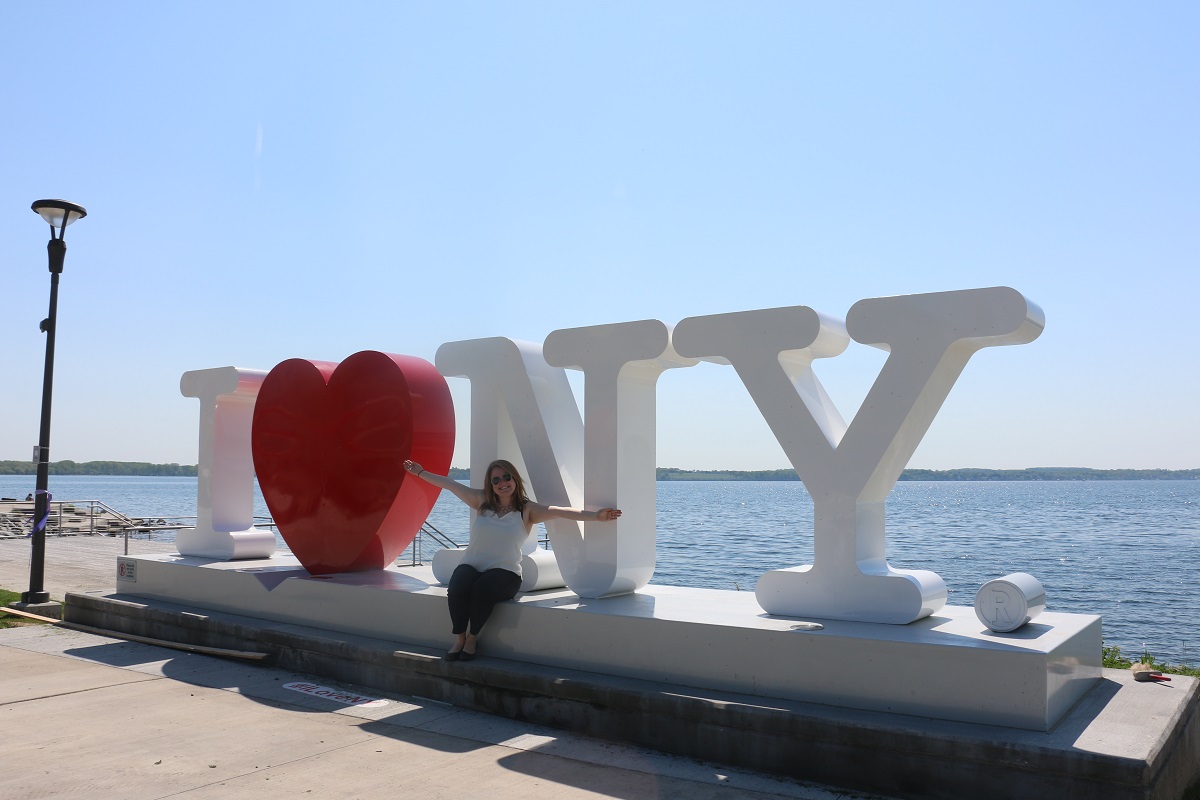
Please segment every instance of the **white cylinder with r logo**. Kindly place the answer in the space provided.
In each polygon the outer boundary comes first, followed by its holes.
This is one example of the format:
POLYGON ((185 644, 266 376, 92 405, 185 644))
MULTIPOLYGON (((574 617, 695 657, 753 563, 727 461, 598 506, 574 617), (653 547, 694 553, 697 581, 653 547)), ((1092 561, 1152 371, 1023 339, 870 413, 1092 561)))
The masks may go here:
POLYGON ((1013 573, 1006 576, 989 581, 980 588, 975 599, 975 612, 979 621, 992 631, 1005 633, 1013 631, 1033 620, 1045 610, 1046 598, 1044 589, 1039 580, 1027 573, 1013 573))

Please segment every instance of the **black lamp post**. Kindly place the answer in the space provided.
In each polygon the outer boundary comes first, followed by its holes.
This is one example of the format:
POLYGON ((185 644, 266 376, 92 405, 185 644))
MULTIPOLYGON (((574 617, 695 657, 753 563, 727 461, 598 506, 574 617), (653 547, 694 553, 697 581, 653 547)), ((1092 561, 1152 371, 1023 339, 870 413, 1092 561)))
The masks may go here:
POLYGON ((60 200, 40 200, 32 203, 32 209, 51 225, 51 237, 47 245, 51 286, 48 317, 40 323, 40 329, 47 335, 39 443, 37 455, 37 473, 33 525, 29 591, 22 593, 22 604, 47 603, 50 595, 44 590, 45 534, 49 511, 48 478, 50 428, 57 303, 59 276, 63 271, 66 249, 64 238, 65 228, 75 220, 85 217, 87 212, 82 206, 60 200))

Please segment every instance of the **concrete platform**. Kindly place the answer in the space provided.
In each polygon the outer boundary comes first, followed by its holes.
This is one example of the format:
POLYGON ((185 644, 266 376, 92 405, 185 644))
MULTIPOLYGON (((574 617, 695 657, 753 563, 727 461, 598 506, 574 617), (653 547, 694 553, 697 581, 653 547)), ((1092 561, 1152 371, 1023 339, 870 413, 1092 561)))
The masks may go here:
MULTIPOLYGON (((854 773, 842 786, 893 780, 909 797, 1140 798, 1171 800, 1199 781, 1195 681, 1178 677, 1164 685, 1130 683, 1127 672, 1104 671, 1100 683, 1049 732, 1023 731, 886 714, 836 713, 828 707, 798 704, 817 714, 797 717, 796 762, 768 763, 765 769, 784 774, 828 774, 839 768, 854 773), (864 741, 888 754, 878 760, 864 741), (1115 765, 1122 775, 1105 775, 1115 765)), ((765 788, 735 765, 714 760, 711 765, 654 755, 625 742, 654 726, 647 721, 616 732, 608 743, 563 732, 570 717, 555 722, 556 731, 529 720, 552 717, 558 702, 514 688, 508 700, 481 694, 498 716, 471 712, 473 687, 508 662, 486 657, 448 669, 444 690, 466 694, 461 707, 406 696, 406 703, 376 716, 384 723, 357 723, 403 747, 385 750, 391 760, 426 763, 422 749, 406 750, 407 736, 391 726, 427 727, 450 739, 421 739, 437 759, 444 752, 473 754, 482 747, 503 770, 492 769, 486 758, 438 759, 429 767, 446 782, 417 780, 422 770, 388 766, 389 790, 409 785, 416 797, 621 797, 688 798, 777 796, 843 798, 848 795, 786 780, 765 788), (578 759, 545 767, 540 755, 578 759)), ((29 769, 6 772, 0 796, 23 796, 10 781, 35 778, 51 797, 90 797, 88 785, 112 777, 126 787, 112 797, 150 797, 141 784, 162 780, 157 767, 136 760, 159 736, 150 718, 129 709, 126 697, 99 714, 123 721, 122 735, 106 739, 102 753, 84 749, 60 731, 77 724, 79 705, 68 700, 53 714, 31 694, 9 699, 28 711, 20 728, 36 738, 36 746, 5 754, 29 769), (57 769, 69 755, 77 770, 57 769)), ((46 629, 40 635, 25 628, 0 632, 0 685, 9 675, 4 645, 28 636, 47 651, 107 663, 125 670, 161 670, 182 689, 154 701, 168 704, 163 718, 182 717, 197 685, 221 687, 286 709, 288 692, 279 690, 280 675, 299 674, 159 650, 155 657, 138 655, 145 646, 92 637, 92 644, 62 643, 69 632, 46 629), (243 671, 264 675, 255 681, 238 677, 243 671)), ((218 622, 238 619, 192 607, 160 623, 149 620, 123 623, 197 642, 279 648, 275 659, 338 672, 355 669, 355 640, 371 643, 390 664, 395 643, 255 620, 237 637, 218 622), (271 644, 291 631, 316 636, 323 649, 288 652, 287 641, 271 644)), ((359 774, 361 758, 340 759, 338 747, 295 749, 295 761, 275 763, 253 789, 267 797, 291 797, 308 790, 367 796, 375 776, 359 774)), ((115 560, 124 550, 120 539, 85 537, 54 538, 47 547, 46 587, 56 599, 70 593, 113 596, 115 560)), ((215 775, 204 762, 193 771, 173 770, 170 788, 184 796, 227 796, 255 774, 239 774, 219 764, 215 775)), ((0 587, 23 590, 29 569, 28 540, 0 540, 0 587)), ((180 742, 211 743, 217 754, 233 751, 220 714, 211 731, 199 721, 180 742)), ((740 728, 708 728, 700 752, 736 747, 740 728)), ((174 553, 174 545, 137 540, 129 542, 131 552, 144 555, 174 553)), ((740 712, 780 707, 750 697, 740 712)), ((697 693, 669 685, 664 697, 699 698, 697 693)), ((430 664, 442 648, 408 648, 430 664)), ((645 736, 660 752, 668 746, 663 730, 645 736)), ((288 715, 288 728, 307 725, 314 714, 288 715)), ((746 739, 747 760, 770 761, 755 752, 755 738, 746 739)), ((366 720, 369 711, 351 707, 335 713, 366 720)), ((38 663, 32 670, 50 680, 54 671, 38 663)), ((380 670, 378 663, 360 663, 360 672, 380 670)), ((64 698, 89 687, 64 686, 64 698)), ((313 700, 325 714, 333 713, 331 703, 313 700)), ((379 748, 369 738, 357 746, 379 748)), ((106 612, 90 611, 93 622, 106 612)))
MULTIPOLYGON (((751 593, 650 585, 635 594, 585 601, 566 589, 528 593, 498 607, 486 631, 483 645, 490 655, 539 665, 781 699, 1046 731, 1099 680, 1102 641, 1099 616, 1049 613, 1014 633, 998 634, 981 625, 972 608, 948 607, 908 626, 821 620, 822 630, 804 630, 795 619, 765 614, 751 593)), ((436 584, 431 568, 407 568, 311 577, 292 556, 229 562, 174 555, 118 557, 117 589, 127 595, 431 647, 449 646, 445 587, 436 584)))
POLYGON ((898 797, 1048 800, 1173 800, 1200 777, 1200 682, 1179 676, 1169 684, 1135 683, 1128 672, 1105 670, 1097 685, 1048 732, 1035 731, 842 708, 586 672, 484 656, 470 663, 445 662, 434 648, 218 612, 113 594, 68 594, 66 619, 89 625, 212 646, 270 652, 276 666, 389 692, 418 696, 521 720, 739 767, 898 797))

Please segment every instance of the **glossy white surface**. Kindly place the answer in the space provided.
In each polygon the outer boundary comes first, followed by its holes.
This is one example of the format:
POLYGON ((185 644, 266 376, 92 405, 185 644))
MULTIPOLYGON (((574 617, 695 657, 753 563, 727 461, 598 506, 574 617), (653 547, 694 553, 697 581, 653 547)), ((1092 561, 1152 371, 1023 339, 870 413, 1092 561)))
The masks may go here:
POLYGON ((886 561, 885 500, 970 357, 982 347, 1032 342, 1045 326, 1041 310, 1012 288, 992 288, 861 300, 851 308, 845 324, 802 306, 687 318, 677 325, 672 339, 679 354, 733 365, 812 497, 814 505, 814 564, 769 571, 757 582, 756 595, 763 609, 772 614, 820 616, 824 618, 905 624, 935 613, 946 601, 945 581, 929 570, 893 570, 886 561), (813 359, 837 356, 848 346, 848 337, 890 352, 887 361, 851 423, 847 425, 812 370, 813 359))
POLYGON ((550 530, 551 543, 568 587, 582 597, 593 598, 636 591, 650 582, 656 563, 656 382, 666 369, 695 365, 696 361, 681 359, 670 347, 668 327, 657 319, 559 330, 548 334, 543 349, 550 365, 584 372, 584 508, 620 507, 624 515, 615 522, 585 522, 582 537, 576 527, 550 530))
MULTIPOLYGON (((1012 634, 997 634, 979 623, 971 608, 949 606, 909 626, 826 620, 822 631, 793 631, 797 619, 764 615, 750 593, 650 585, 635 594, 585 600, 566 590, 530 593, 498 606, 480 643, 483 655, 664 682, 683 692, 690 686, 848 707, 1047 731, 1100 677, 1101 625, 1098 616, 1048 613, 1012 634)), ((222 562, 171 556, 136 557, 136 581, 119 581, 120 593, 438 648, 448 647, 450 639, 445 594, 429 568, 397 569, 311 578, 292 557, 279 556, 257 562, 222 562)))
MULTIPOLYGON (((541 547, 537 547, 524 553, 521 563, 522 577, 520 592, 530 592, 561 588, 566 586, 559 567, 553 553, 541 547)), ((466 547, 442 549, 435 553, 431 566, 434 579, 443 586, 447 585, 455 569, 461 563, 466 547)))
POLYGON ((200 399, 199 429, 197 521, 196 529, 178 531, 176 542, 182 554, 231 560, 269 557, 277 548, 273 531, 253 528, 254 469, 251 447, 251 426, 255 399, 267 371, 228 367, 184 372, 180 382, 181 394, 200 399))
POLYGON ((1027 573, 1014 573, 1004 577, 986 582, 977 593, 974 606, 977 619, 991 630, 999 632, 1012 632, 1036 618, 1046 609, 1046 594, 1041 582, 1027 573))
MULTIPOLYGON (((438 349, 435 359, 436 368, 446 377, 466 377, 471 383, 470 429, 471 433, 470 468, 472 475, 484 474, 489 463, 499 457, 509 460, 521 471, 531 495, 543 504, 579 507, 583 505, 583 421, 564 370, 547 365, 539 344, 494 338, 445 343, 438 349)), ((545 523, 551 535, 562 532, 578 534, 578 522, 556 519, 545 523)), ((537 546, 532 532, 525 551, 537 546)))
POLYGON ((436 367, 447 377, 467 377, 471 382, 471 473, 482 474, 495 457, 512 459, 527 478, 530 491, 541 503, 593 509, 618 505, 625 513, 616 523, 578 522, 554 519, 546 523, 563 581, 581 596, 596 597, 635 591, 650 581, 655 565, 655 382, 664 369, 695 363, 677 358, 670 348, 668 327, 654 320, 553 331, 542 346, 498 338, 447 343, 437 350, 436 367), (563 367, 581 369, 585 375, 586 426, 563 367))

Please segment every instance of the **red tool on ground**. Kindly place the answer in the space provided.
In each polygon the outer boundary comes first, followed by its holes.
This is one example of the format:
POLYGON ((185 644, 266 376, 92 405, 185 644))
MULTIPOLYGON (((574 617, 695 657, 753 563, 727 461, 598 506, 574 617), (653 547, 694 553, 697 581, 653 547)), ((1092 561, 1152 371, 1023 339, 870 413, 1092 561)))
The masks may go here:
POLYGON ((1155 670, 1150 666, 1140 662, 1132 665, 1131 671, 1136 682, 1150 682, 1171 681, 1170 677, 1164 675, 1159 671, 1155 670))

